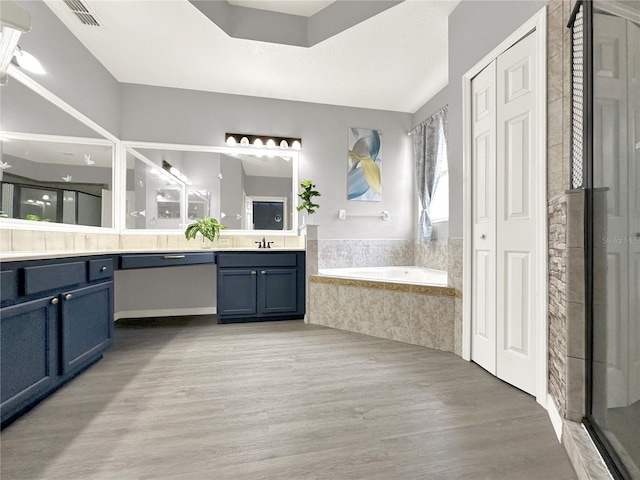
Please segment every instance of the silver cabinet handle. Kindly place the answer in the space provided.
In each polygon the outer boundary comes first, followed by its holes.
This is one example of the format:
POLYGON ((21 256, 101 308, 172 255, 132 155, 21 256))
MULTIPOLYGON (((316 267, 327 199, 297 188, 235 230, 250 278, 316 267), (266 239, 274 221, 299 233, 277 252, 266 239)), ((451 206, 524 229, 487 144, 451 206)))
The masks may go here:
POLYGON ((72 299, 72 294, 69 293, 65 295, 65 299, 68 300, 72 299))
POLYGON ((265 275, 267 272, 263 270, 261 272, 262 275, 265 275))
POLYGON ((182 259, 186 257, 186 255, 166 255, 165 254, 164 259, 182 259))
POLYGON ((58 304, 59 300, 57 297, 53 297, 55 298, 52 298, 50 303, 54 305, 58 304))
POLYGON ((106 266, 102 266, 100 270, 101 271, 103 272, 107 270, 107 267, 106 266))
POLYGON ((252 276, 253 275, 256 275, 257 272, 255 271, 251 271, 252 276))

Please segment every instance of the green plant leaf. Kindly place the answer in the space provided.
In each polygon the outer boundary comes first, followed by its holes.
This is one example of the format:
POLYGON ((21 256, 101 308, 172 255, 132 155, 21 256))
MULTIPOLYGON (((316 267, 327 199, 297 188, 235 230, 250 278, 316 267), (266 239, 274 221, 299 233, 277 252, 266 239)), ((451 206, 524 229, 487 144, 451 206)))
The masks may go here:
POLYGON ((300 183, 300 185, 304 191, 298 193, 298 197, 302 200, 301 204, 297 207, 296 206, 297 211, 306 210, 309 215, 315 213, 315 209, 319 208, 318 204, 313 203, 313 198, 321 195, 316 189, 315 191, 316 185, 313 184, 311 180, 305 180, 300 183))
POLYGON ((213 241, 220 235, 220 231, 226 229, 227 227, 219 223, 216 218, 204 217, 187 226, 185 230, 185 236, 188 240, 195 239, 199 232, 203 237, 213 241))

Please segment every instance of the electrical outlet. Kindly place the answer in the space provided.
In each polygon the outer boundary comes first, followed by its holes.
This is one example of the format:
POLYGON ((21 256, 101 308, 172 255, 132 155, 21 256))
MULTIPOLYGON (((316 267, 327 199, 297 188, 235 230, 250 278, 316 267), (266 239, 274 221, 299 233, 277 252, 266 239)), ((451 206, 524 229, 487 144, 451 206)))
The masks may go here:
POLYGON ((339 212, 338 218, 341 220, 345 220, 346 218, 346 211, 341 209, 339 212))
POLYGON ((229 245, 230 241, 230 239, 226 238, 219 238, 219 242, 217 242, 221 245, 229 245))

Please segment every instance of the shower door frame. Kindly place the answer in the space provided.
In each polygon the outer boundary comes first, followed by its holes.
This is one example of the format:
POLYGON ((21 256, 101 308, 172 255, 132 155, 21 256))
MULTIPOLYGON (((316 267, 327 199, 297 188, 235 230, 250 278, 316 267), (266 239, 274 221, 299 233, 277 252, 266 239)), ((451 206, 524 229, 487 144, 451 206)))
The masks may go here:
POLYGON ((631 478, 631 474, 592 414, 593 408, 593 396, 594 380, 593 376, 594 340, 593 336, 594 322, 594 244, 593 236, 594 228, 594 132, 594 69, 593 42, 594 38, 593 23, 593 2, 584 0, 577 0, 574 7, 569 28, 580 6, 583 8, 584 54, 584 89, 583 154, 584 161, 583 166, 585 201, 584 232, 585 258, 585 321, 586 325, 585 338, 585 415, 583 423, 613 478, 621 480, 631 478))

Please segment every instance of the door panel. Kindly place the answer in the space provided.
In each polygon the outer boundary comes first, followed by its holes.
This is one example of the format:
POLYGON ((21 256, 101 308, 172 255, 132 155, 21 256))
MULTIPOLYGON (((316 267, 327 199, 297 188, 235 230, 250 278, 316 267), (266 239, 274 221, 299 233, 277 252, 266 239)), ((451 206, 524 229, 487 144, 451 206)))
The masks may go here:
POLYGON ((496 195, 496 134, 495 123, 496 91, 495 86, 496 62, 493 62, 472 80, 472 147, 473 194, 472 281, 472 330, 471 359, 494 375, 496 371, 496 332, 495 328, 496 316, 496 195))
POLYGON ((537 83, 536 35, 530 34, 508 49, 472 80, 472 197, 473 201, 472 268, 472 326, 471 359, 505 381, 531 394, 536 394, 537 365, 536 350, 536 280, 540 274, 536 254, 536 225, 542 212, 537 211, 536 193, 538 189, 536 167, 543 157, 536 142, 538 117, 536 111, 537 95, 540 87, 537 83))
POLYGON ((235 269, 221 268, 219 274, 217 298, 217 311, 218 315, 256 315, 258 311, 257 306, 257 271, 249 269, 235 269))
POLYGON ((113 334, 113 282, 105 282, 100 284, 82 288, 63 293, 62 308, 61 373, 66 374, 71 372, 75 369, 85 365, 94 357, 98 355, 112 344, 113 334))
POLYGON ((497 236, 496 256, 498 276, 496 286, 499 298, 496 309, 497 355, 497 376, 531 394, 535 394, 536 366, 536 351, 533 343, 536 337, 535 312, 534 308, 536 269, 536 229, 537 213, 533 209, 536 204, 534 197, 536 183, 535 162, 540 157, 533 139, 537 138, 536 125, 536 96, 538 88, 533 74, 537 69, 535 54, 535 36, 530 34, 497 58, 497 122, 496 140, 497 144, 497 236))
POLYGON ((506 141, 505 149, 507 153, 505 157, 506 181, 505 185, 507 202, 506 209, 506 219, 531 218, 530 205, 531 173, 529 152, 531 123, 528 112, 506 122, 505 142, 506 141))
POLYGON ((51 388, 56 372, 55 352, 57 337, 56 332, 57 308, 51 302, 51 297, 45 298, 1 309, 0 377, 1 385, 0 390, 2 418, 4 420, 31 400, 51 388))
POLYGON ((505 264, 506 268, 505 277, 508 288, 505 292, 504 298, 506 315, 505 335, 504 344, 507 350, 526 356, 530 354, 529 325, 531 321, 530 310, 531 275, 530 256, 529 252, 505 252, 506 258, 505 264))
MULTIPOLYGON (((492 170, 494 165, 492 158, 494 154, 491 145, 492 140, 491 131, 480 133, 475 141, 476 163, 475 161, 477 180, 476 186, 486 185, 489 180, 495 172, 492 170)), ((485 223, 492 224, 494 215, 493 214, 492 195, 487 190, 487 188, 474 188, 475 223, 485 223)))
POLYGON ((289 269, 271 269, 261 270, 260 275, 260 290, 259 300, 261 313, 266 314, 278 314, 295 313, 297 309, 297 271, 294 267, 289 269))

